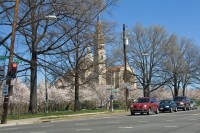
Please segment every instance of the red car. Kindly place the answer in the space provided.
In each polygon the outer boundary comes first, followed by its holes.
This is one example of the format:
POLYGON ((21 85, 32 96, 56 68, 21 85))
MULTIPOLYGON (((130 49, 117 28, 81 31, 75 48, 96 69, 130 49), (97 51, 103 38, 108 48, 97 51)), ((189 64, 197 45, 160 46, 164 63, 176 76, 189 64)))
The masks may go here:
POLYGON ((145 113, 150 114, 153 112, 155 112, 157 115, 159 112, 157 99, 156 101, 156 98, 146 97, 141 97, 143 98, 138 98, 131 106, 130 111, 131 115, 135 115, 135 113, 139 113, 141 114, 145 113))
POLYGON ((178 110, 179 109, 181 109, 185 111, 188 110, 190 110, 190 106, 191 102, 190 98, 185 96, 178 96, 174 97, 174 99, 175 103, 176 102, 178 110))

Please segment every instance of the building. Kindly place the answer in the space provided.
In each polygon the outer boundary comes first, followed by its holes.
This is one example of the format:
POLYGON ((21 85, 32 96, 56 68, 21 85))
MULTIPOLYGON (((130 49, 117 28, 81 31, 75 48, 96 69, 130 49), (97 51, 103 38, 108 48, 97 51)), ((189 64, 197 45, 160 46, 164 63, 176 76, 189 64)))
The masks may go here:
MULTIPOLYGON (((124 83, 123 77, 124 73, 124 66, 115 66, 110 68, 106 68, 106 56, 105 43, 104 36, 102 28, 102 24, 98 16, 97 22, 95 36, 94 43, 93 47, 89 46, 87 47, 87 51, 85 56, 82 58, 81 65, 81 69, 86 70, 80 74, 81 76, 80 81, 83 82, 87 80, 92 80, 93 83, 104 85, 112 85, 114 89, 121 88, 123 87, 124 83), (91 52, 92 50, 90 49, 93 49, 93 53, 91 52)), ((127 82, 131 84, 135 89, 136 87, 136 83, 134 83, 135 79, 133 72, 133 68, 132 70, 128 64, 127 65, 127 82)))
MULTIPOLYGON (((118 88, 122 87, 124 83, 124 66, 114 66, 116 67, 112 67, 107 69, 106 80, 108 85, 112 85, 115 89, 118 88)), ((131 70, 131 69, 127 64, 127 73, 126 78, 127 76, 127 82, 131 84, 134 84, 135 79, 133 74, 133 70, 131 70)))
POLYGON ((94 51, 94 68, 95 82, 98 84, 105 84, 106 82, 106 61, 105 44, 104 36, 103 34, 101 21, 100 21, 98 16, 97 22, 95 38, 94 51))

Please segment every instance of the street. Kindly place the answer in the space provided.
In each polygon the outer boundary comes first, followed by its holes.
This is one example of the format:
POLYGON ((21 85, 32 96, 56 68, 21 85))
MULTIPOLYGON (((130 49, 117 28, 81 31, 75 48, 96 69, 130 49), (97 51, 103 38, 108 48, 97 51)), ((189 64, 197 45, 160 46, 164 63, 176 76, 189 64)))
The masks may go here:
POLYGON ((121 115, 98 117, 91 117, 86 119, 72 120, 66 120, 39 124, 27 125, 22 125, 6 127, 0 127, 0 133, 5 133, 3 132, 10 133, 77 133, 75 132, 82 133, 146 133, 200 133, 200 127, 199 129, 200 121, 200 110, 192 111, 180 111, 172 113, 161 113, 157 115, 139 115, 131 116, 129 112, 127 112, 127 115, 121 115))

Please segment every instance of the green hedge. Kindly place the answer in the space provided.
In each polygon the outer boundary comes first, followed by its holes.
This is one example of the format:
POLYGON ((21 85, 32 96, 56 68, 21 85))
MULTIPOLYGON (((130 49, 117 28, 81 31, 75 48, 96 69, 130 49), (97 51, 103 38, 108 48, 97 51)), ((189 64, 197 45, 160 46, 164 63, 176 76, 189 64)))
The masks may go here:
POLYGON ((200 101, 197 101, 197 104, 200 108, 200 101))

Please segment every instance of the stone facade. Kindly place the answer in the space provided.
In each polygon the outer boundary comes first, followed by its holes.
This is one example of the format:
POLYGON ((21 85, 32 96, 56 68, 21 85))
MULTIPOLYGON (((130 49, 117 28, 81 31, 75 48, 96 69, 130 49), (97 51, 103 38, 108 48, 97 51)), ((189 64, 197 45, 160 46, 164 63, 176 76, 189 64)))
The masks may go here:
POLYGON ((101 21, 98 18, 97 22, 95 38, 94 51, 94 68, 95 82, 98 84, 106 84, 106 61, 105 44, 104 36, 103 34, 101 21))
MULTIPOLYGON (((100 20, 98 18, 97 22, 94 42, 95 42, 93 46, 94 52, 93 50, 94 53, 91 52, 90 46, 87 47, 87 52, 85 56, 81 59, 81 63, 82 61, 80 68, 87 71, 80 73, 80 82, 83 82, 87 80, 91 80, 91 83, 94 83, 104 85, 112 85, 114 89, 119 88, 121 88, 124 83, 123 77, 124 73, 124 66, 115 66, 110 68, 106 68, 106 57, 105 42, 103 33, 102 28, 102 24, 100 20)), ((136 84, 134 82, 135 80, 133 75, 133 71, 129 66, 127 63, 127 82, 132 83, 132 85, 130 85, 135 87, 133 88, 136 88, 136 84)), ((61 77, 58 81, 58 83, 63 82, 64 79, 62 78, 61 77)))

